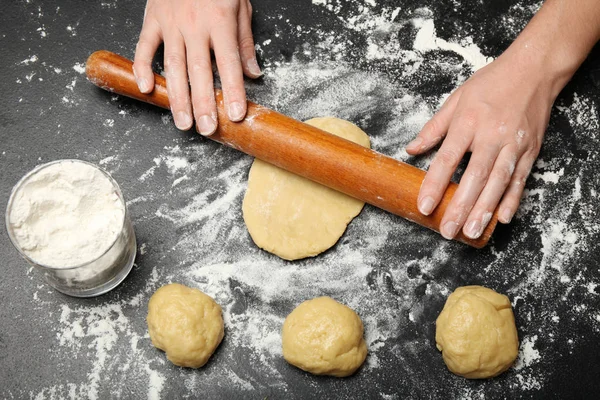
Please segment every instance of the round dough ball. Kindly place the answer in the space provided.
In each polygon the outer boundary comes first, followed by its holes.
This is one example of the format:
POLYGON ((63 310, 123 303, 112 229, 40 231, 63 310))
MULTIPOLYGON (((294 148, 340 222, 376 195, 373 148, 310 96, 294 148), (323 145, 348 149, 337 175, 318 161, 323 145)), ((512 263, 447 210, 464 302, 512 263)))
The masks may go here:
POLYGON ((351 375, 361 366, 367 356, 367 348, 363 335, 364 330, 362 322, 358 315, 350 308, 328 297, 319 297, 302 303, 290 313, 283 324, 282 337, 283 355, 287 362, 301 369, 316 375, 329 375, 339 377, 343 377, 351 375))
POLYGON ((203 366, 214 352, 220 343, 224 335, 224 326, 221 307, 209 296, 197 289, 190 288, 181 284, 173 283, 159 288, 152 296, 149 302, 147 320, 150 337, 154 346, 166 352, 167 358, 174 364, 184 367, 198 368, 203 366))
MULTIPOLYGON (((249 173, 248 184, 242 207, 244 220, 251 236, 257 246, 286 260, 294 260, 317 255, 333 246, 343 234, 350 221, 359 214, 365 203, 344 194, 259 160, 255 159, 249 173)), ((370 146, 369 138, 360 128, 347 121, 331 117, 309 119, 306 123, 366 147, 370 146)))
POLYGON ((442 311, 436 321, 436 341, 437 347, 442 353, 444 361, 450 371, 465 378, 478 379, 494 377, 507 370, 514 362, 518 354, 519 343, 511 304, 507 296, 499 294, 492 290, 481 286, 466 286, 457 288, 448 298, 442 311))

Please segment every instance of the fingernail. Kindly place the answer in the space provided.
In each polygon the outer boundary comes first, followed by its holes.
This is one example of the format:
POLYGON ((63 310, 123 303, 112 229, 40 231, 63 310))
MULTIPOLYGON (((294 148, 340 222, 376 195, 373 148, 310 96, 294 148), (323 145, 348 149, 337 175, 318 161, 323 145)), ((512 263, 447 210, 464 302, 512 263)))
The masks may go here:
POLYGON ((190 128, 192 124, 192 119, 189 114, 183 111, 178 111, 180 112, 175 113, 174 118, 175 125, 176 125, 178 129, 182 130, 186 130, 190 128))
POLYGON ((485 229, 491 220, 492 216, 493 216, 492 212, 485 212, 482 218, 482 233, 484 228, 485 229))
POLYGON ((421 146, 423 142, 422 138, 418 137, 417 137, 408 144, 407 147, 413 148, 417 148, 421 146))
POLYGON ((143 78, 141 78, 139 84, 140 90, 144 93, 151 92, 153 88, 152 88, 150 83, 147 79, 143 78))
POLYGON ((508 208, 504 208, 501 214, 500 218, 502 223, 507 224, 511 222, 512 218, 512 213, 510 209, 508 208))
POLYGON ((233 102, 229 104, 228 111, 229 119, 232 121, 239 121, 243 119, 245 114, 242 105, 238 102, 233 102))
POLYGON ((430 215, 434 208, 434 200, 431 196, 427 196, 420 201, 418 205, 419 210, 422 214, 426 215, 430 215))
POLYGON ((204 115, 197 119, 197 127, 198 129, 200 134, 204 136, 209 136, 215 132, 216 128, 216 124, 214 120, 209 116, 208 115, 204 115))
POLYGON ((138 89, 143 93, 151 91, 150 85, 147 79, 138 76, 134 67, 133 71, 133 74, 135 78, 138 89))
POLYGON ((247 67, 249 71, 253 74, 257 76, 259 76, 263 74, 258 64, 256 59, 252 59, 247 62, 247 67))
POLYGON ((452 221, 447 221, 442 227, 440 232, 444 238, 450 240, 454 238, 455 237, 458 230, 458 225, 456 222, 452 221))
POLYGON ((465 232, 464 232, 466 236, 472 239, 476 239, 481 235, 482 227, 480 222, 476 220, 474 220, 467 224, 465 228, 465 232))

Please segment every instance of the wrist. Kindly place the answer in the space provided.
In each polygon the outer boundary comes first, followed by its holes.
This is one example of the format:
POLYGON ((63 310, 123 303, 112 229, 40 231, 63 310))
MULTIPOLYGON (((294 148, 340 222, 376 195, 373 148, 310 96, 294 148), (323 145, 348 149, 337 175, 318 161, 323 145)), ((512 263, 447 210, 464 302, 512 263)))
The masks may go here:
POLYGON ((600 4, 595 0, 574 0, 570 1, 556 0, 547 0, 538 12, 506 52, 511 61, 517 63, 517 67, 526 71, 540 83, 546 83, 551 94, 554 99, 568 82, 585 59, 595 43, 600 39, 600 26, 597 22, 600 18, 600 4))
POLYGON ((581 62, 577 59, 568 55, 556 44, 551 42, 543 43, 544 39, 540 40, 533 40, 527 37, 523 37, 516 40, 501 57, 505 57, 521 74, 522 78, 522 84, 534 84, 546 89, 547 94, 553 101, 575 73, 581 62))

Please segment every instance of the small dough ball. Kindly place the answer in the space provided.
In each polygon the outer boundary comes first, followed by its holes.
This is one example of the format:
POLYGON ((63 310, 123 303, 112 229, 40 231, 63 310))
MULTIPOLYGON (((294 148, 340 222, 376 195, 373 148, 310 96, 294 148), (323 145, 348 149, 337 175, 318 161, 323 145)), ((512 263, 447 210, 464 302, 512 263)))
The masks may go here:
POLYGON ((364 331, 361 319, 352 309, 328 297, 319 297, 302 303, 290 313, 283 324, 282 335, 283 355, 287 362, 301 369, 316 375, 329 375, 339 377, 345 377, 353 374, 363 363, 367 354, 367 347, 363 335, 364 331))
POLYGON ((147 320, 150 337, 154 346, 166 352, 167 357, 173 364, 184 367, 198 368, 203 366, 214 352, 220 343, 224 335, 224 326, 221 307, 209 296, 199 290, 179 284, 173 283, 159 288, 152 296, 149 302, 147 320))
MULTIPOLYGON (((244 221, 253 240, 257 246, 286 260, 295 260, 318 255, 333 246, 344 233, 348 225, 362 210, 365 203, 342 193, 257 159, 255 159, 249 172, 248 185, 242 208, 244 221)), ((308 124, 366 147, 370 146, 369 136, 351 122, 331 117, 324 117, 304 121, 308 124)))
POLYGON ((466 286, 457 288, 448 298, 442 311, 436 321, 436 343, 449 370, 466 378, 475 379, 490 378, 496 376, 507 370, 514 362, 518 354, 519 343, 511 303, 507 296, 499 294, 492 290, 481 286, 466 286))

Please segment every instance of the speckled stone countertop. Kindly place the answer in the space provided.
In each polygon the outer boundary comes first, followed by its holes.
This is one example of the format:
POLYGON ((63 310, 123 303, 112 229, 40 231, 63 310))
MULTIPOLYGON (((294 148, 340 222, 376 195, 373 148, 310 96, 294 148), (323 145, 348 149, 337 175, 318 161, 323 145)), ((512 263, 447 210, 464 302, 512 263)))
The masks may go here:
MULTIPOLYGON (((5 230, 0 231, 0 398, 127 398, 299 398, 587 398, 600 391, 598 357, 600 350, 600 177, 600 89, 600 53, 597 47, 555 103, 543 149, 527 183, 520 210, 510 225, 498 227, 489 246, 479 251, 441 238, 437 234, 367 205, 335 247, 316 258, 287 263, 255 247, 244 225, 240 209, 252 158, 188 132, 177 131, 168 112, 105 92, 85 81, 84 60, 95 50, 107 49, 132 58, 143 15, 144 1, 110 0, 95 2, 28 0, 3 4, 0 28, 0 62, 2 66, 0 121, 0 204, 6 205, 12 185, 37 164, 63 158, 79 158, 99 165, 111 173, 123 189, 136 233, 139 251, 133 271, 121 285, 106 295, 91 299, 70 298, 51 289, 11 245, 5 230), (511 297, 522 347, 516 365, 499 378, 471 382, 448 372, 434 343, 435 320, 451 290, 464 284, 483 284, 511 297), (288 365, 281 356, 280 329, 284 318, 302 300, 326 294, 354 308, 363 319, 370 356, 355 376, 345 379, 314 377, 288 365), (223 306, 226 331, 222 344, 205 368, 195 370, 174 367, 149 341, 145 320, 148 299, 157 288, 172 281, 200 288, 223 306)), ((426 169, 432 155, 412 159, 402 150, 450 92, 506 48, 541 4, 530 1, 497 1, 253 0, 255 41, 264 78, 246 83, 249 99, 299 119, 330 115, 353 121, 371 136, 373 149, 426 169)))

